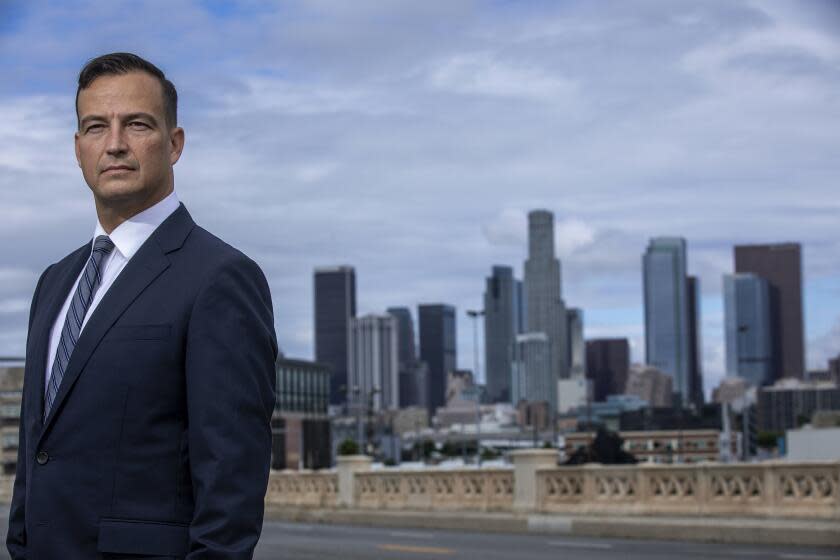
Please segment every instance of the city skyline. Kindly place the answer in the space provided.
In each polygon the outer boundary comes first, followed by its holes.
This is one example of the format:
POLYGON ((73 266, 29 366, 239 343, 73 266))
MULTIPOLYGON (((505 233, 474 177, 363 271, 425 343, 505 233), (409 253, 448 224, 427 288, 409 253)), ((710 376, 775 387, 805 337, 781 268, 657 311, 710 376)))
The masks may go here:
POLYGON ((248 4, 178 3, 161 16, 160 6, 113 3, 93 11, 85 4, 4 3, 0 11, 0 65, 6 77, 0 85, 0 181, 5 211, 0 230, 0 355, 23 355, 30 296, 43 268, 88 240, 94 227, 93 205, 73 157, 75 75, 84 60, 106 51, 133 50, 159 64, 180 90, 180 116, 188 138, 184 156, 175 169, 177 192, 197 221, 254 257, 265 271, 272 290, 279 343, 287 356, 313 357, 312 269, 347 262, 357 269, 359 315, 430 301, 448 302, 458 308, 458 368, 472 368, 472 333, 463 311, 480 308, 483 283, 493 265, 507 265, 522 279, 528 209, 547 208, 556 214, 556 248, 563 265, 563 296, 568 305, 585 310, 585 338, 628 337, 633 361, 643 361, 643 309, 638 257, 650 237, 674 235, 689 241, 687 271, 700 280, 704 378, 707 392, 725 375, 722 276, 732 272, 732 246, 753 243, 801 242, 807 367, 821 367, 840 350, 840 227, 836 197, 840 108, 838 7, 831 2, 611 3, 598 10, 583 2, 543 3, 450 2, 437 4, 395 3, 389 6, 361 1, 350 6, 289 3, 282 8, 248 4), (139 23, 155 31, 142 37, 131 29, 139 23))

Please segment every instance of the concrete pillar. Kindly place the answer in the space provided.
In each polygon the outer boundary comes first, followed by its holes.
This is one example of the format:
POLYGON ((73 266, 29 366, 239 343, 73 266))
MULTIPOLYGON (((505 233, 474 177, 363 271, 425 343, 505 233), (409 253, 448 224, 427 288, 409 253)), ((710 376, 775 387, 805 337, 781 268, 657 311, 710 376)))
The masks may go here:
POLYGON ((510 456, 514 466, 514 511, 534 511, 537 507, 537 469, 556 467, 559 455, 557 449, 524 449, 511 452, 510 456))
POLYGON ((355 473, 362 471, 369 471, 371 467, 372 459, 365 455, 346 455, 337 457, 338 491, 338 505, 344 507, 353 507, 355 504, 355 473))

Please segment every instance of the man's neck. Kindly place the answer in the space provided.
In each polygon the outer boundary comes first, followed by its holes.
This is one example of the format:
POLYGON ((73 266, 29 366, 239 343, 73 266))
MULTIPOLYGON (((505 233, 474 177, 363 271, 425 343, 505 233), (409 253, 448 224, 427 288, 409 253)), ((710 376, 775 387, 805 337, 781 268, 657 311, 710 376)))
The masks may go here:
POLYGON ((95 204, 99 223, 108 235, 121 224, 136 215, 162 201, 173 192, 174 187, 170 187, 161 193, 156 193, 150 198, 140 202, 132 201, 130 203, 122 204, 99 200, 95 198, 95 204))

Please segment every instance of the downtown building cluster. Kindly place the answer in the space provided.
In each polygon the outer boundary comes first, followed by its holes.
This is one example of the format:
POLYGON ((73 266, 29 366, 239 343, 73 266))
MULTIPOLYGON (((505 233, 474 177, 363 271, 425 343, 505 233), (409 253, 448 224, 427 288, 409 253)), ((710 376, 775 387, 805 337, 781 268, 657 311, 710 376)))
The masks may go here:
MULTIPOLYGON (((518 425, 556 433, 605 426, 619 431, 622 424, 615 419, 625 415, 628 425, 656 424, 661 429, 683 429, 686 415, 694 416, 696 426, 722 425, 720 408, 705 403, 702 364, 700 279, 688 273, 687 241, 680 237, 652 237, 641 257, 642 294, 644 314, 644 362, 631 364, 631 348, 628 338, 584 339, 584 310, 569 306, 563 296, 562 267, 555 250, 554 215, 548 210, 534 210, 528 214, 528 252, 523 264, 523 279, 517 278, 512 266, 494 265, 484 283, 483 309, 466 311, 475 328, 483 326, 485 386, 478 386, 479 357, 475 357, 476 372, 457 370, 457 309, 447 303, 422 303, 416 306, 417 332, 411 307, 392 307, 380 314, 356 315, 356 275, 353 266, 319 268, 314 271, 315 361, 329 369, 331 415, 356 419, 347 436, 363 441, 365 419, 407 409, 416 411, 409 423, 420 427, 447 425, 449 421, 481 423, 482 405, 506 404, 515 411, 518 425), (673 412, 643 413, 647 409, 673 412)), ((802 311, 801 253, 798 243, 772 245, 747 245, 734 247, 734 272, 723 276, 727 380, 714 393, 715 403, 732 403, 752 390, 751 411, 760 410, 764 428, 790 428, 790 420, 780 423, 770 417, 811 415, 814 408, 832 408, 834 395, 808 400, 817 404, 785 413, 780 410, 790 403, 761 405, 762 394, 778 403, 782 393, 807 389, 790 379, 806 381, 802 311)), ((406 420, 390 416, 392 436, 406 420)))

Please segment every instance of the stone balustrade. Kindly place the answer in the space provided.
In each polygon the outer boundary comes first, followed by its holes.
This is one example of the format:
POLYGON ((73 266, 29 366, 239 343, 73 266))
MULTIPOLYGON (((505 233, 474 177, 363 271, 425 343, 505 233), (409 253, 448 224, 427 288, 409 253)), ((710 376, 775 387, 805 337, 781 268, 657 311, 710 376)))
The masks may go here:
POLYGON ((732 464, 656 465, 558 467, 554 450, 518 450, 511 454, 513 469, 478 469, 370 470, 370 458, 362 456, 341 457, 336 471, 272 473, 266 503, 275 506, 287 505, 320 508, 343 507, 377 510, 433 511, 486 511, 554 513, 570 515, 603 514, 675 515, 686 516, 734 516, 840 520, 840 462, 808 463, 771 462, 752 464, 732 464))
POLYGON ((376 471, 357 474, 355 490, 355 506, 364 509, 431 510, 448 511, 510 511, 513 505, 514 477, 511 469, 455 470, 376 471))
POLYGON ((536 511, 548 513, 583 514, 658 514, 781 517, 827 519, 840 519, 840 463, 789 463, 775 462, 755 464, 723 464, 565 467, 544 469, 537 472, 537 494, 536 511))

